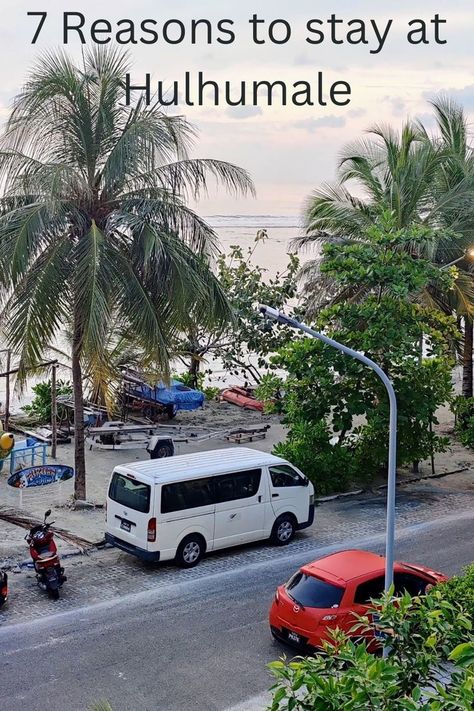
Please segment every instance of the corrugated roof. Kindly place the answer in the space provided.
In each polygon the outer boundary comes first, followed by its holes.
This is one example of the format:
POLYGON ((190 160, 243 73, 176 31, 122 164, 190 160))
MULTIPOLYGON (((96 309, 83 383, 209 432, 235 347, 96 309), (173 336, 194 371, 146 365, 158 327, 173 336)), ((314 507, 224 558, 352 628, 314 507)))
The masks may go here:
POLYGON ((157 482, 174 480, 177 476, 182 479, 190 479, 209 474, 216 474, 262 466, 286 463, 282 458, 250 448, 233 447, 229 448, 175 456, 171 458, 163 458, 129 463, 116 466, 114 471, 124 474, 129 474, 140 477, 152 478, 157 482))

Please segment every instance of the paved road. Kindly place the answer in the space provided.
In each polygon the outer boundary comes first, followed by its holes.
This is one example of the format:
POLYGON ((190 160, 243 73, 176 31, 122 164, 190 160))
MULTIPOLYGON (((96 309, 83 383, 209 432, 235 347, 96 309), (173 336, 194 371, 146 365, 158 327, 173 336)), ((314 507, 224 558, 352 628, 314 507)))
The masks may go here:
MULTIPOLYGON (((270 637, 265 619, 275 586, 287 578, 299 564, 329 550, 328 546, 301 551, 285 548, 279 557, 247 560, 236 555, 233 567, 186 580, 179 575, 174 583, 168 575, 165 585, 79 609, 61 612, 55 616, 23 624, 6 626, 0 632, 1 665, 0 678, 2 708, 13 711, 85 711, 94 700, 109 698, 115 711, 221 711, 264 691, 270 682, 265 663, 280 656, 282 650, 270 637)), ((398 532, 397 557, 427 564, 452 574, 473 559, 474 515, 472 511, 405 528, 398 532)), ((383 538, 354 539, 353 545, 383 551, 383 538)))

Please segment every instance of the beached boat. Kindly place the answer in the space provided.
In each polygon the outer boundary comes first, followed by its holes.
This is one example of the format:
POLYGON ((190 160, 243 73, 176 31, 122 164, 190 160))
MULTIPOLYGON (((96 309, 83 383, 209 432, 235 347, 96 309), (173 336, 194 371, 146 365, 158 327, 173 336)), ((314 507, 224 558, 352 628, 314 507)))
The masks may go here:
POLYGON ((149 385, 131 371, 124 371, 122 375, 123 379, 123 388, 121 393, 122 407, 124 418, 129 411, 142 413, 146 417, 153 420, 163 414, 167 415, 169 419, 173 418, 179 410, 192 411, 203 406, 206 396, 200 391, 191 388, 176 380, 170 380, 169 386, 161 381, 155 385, 149 385))
POLYGON ((251 389, 237 386, 233 386, 226 389, 221 392, 221 398, 226 401, 241 407, 259 411, 263 411, 264 403, 256 398, 251 389))

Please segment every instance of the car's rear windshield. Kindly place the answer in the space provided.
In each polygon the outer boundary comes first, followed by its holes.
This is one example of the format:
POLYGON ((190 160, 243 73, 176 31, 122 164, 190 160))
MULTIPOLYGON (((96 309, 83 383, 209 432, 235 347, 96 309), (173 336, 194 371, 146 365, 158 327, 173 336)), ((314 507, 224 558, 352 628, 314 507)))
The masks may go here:
POLYGON ((148 513, 150 508, 150 486, 142 482, 131 479, 119 473, 115 472, 112 478, 109 489, 109 497, 114 501, 124 506, 143 513, 148 513))
POLYGON ((304 607, 323 608, 330 608, 339 605, 343 596, 344 589, 310 575, 299 572, 291 578, 286 587, 289 594, 295 601, 304 607))

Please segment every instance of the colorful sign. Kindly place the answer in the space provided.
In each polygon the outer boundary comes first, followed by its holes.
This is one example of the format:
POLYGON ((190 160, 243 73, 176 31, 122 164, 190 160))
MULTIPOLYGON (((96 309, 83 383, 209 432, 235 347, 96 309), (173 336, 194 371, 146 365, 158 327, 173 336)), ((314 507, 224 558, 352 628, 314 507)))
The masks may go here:
POLYGON ((74 476, 74 471, 72 467, 61 465, 48 465, 39 465, 22 469, 10 476, 7 483, 11 486, 17 488, 25 488, 41 486, 70 479, 74 476))

